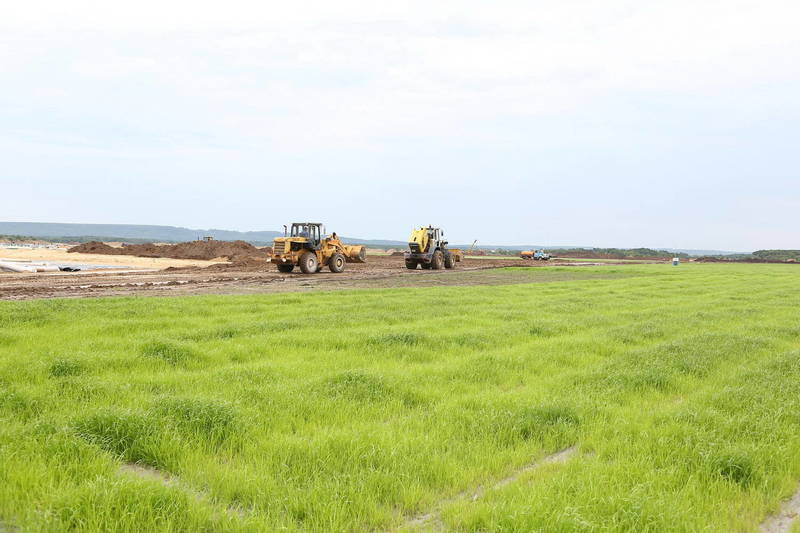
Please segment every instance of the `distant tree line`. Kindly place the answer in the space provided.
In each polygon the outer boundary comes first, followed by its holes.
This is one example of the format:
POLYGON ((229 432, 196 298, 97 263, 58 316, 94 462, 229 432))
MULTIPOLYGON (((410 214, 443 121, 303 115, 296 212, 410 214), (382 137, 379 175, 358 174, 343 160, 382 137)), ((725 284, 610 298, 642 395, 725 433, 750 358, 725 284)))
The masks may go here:
POLYGON ((711 256, 715 258, 731 260, 749 260, 791 262, 800 262, 800 250, 759 250, 749 254, 738 254, 726 256, 711 256))
POLYGON ((640 258, 670 258, 675 257, 686 258, 690 257, 689 254, 681 252, 673 252, 662 250, 658 250, 647 248, 633 248, 629 249, 611 248, 574 248, 570 249, 564 249, 552 250, 551 254, 555 256, 566 257, 608 258, 613 259, 640 258))
POLYGON ((752 256, 759 259, 768 260, 789 261, 791 260, 796 261, 800 261, 800 250, 759 250, 752 253, 752 256))
MULTIPOLYGON (((33 241, 37 241, 55 243, 83 243, 92 241, 111 242, 121 242, 137 244, 149 243, 154 241, 147 239, 125 238, 120 237, 82 236, 43 237, 28 236, 20 235, 0 235, 0 241, 9 241, 13 242, 22 241, 28 242, 33 241)), ((160 241, 163 242, 174 242, 172 241, 160 241)))

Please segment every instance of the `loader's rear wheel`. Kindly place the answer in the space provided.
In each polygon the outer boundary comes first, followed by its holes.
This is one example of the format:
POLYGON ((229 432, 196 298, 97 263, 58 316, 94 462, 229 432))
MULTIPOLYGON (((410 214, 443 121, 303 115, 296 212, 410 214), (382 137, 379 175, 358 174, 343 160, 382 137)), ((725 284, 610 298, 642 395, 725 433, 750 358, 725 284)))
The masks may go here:
POLYGON ((446 269, 451 269, 455 267, 455 262, 454 258, 452 254, 447 254, 444 259, 444 265, 446 269))
POLYGON ((407 269, 415 270, 416 269, 418 264, 417 261, 413 260, 405 260, 405 265, 407 269))
POLYGON ((277 267, 279 271, 280 272, 284 273, 288 273, 292 272, 294 268, 294 264, 278 264, 277 267))
POLYGON ((442 252, 438 250, 434 252, 431 264, 431 268, 435 270, 441 270, 444 266, 444 260, 442 252))
POLYGON ((307 274, 316 273, 317 271, 318 263, 317 258, 315 254, 311 252, 306 252, 300 257, 299 264, 300 268, 303 273, 307 274))
POLYGON ((332 273, 342 273, 345 269, 345 260, 344 256, 338 253, 334 253, 330 258, 328 264, 329 268, 332 273))

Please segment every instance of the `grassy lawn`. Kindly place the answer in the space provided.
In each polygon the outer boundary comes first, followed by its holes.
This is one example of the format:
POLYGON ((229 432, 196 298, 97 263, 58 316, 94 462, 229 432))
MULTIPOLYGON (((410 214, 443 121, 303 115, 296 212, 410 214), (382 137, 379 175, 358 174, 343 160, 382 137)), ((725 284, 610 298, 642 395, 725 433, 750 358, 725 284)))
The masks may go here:
POLYGON ((597 278, 555 276, 562 269, 527 269, 552 278, 546 282, 513 285, 385 289, 233 297, 125 298, 0 302, 0 530, 45 531, 365 531, 431 529, 502 531, 757 531, 759 523, 797 489, 800 469, 800 267, 789 265, 691 265, 582 266, 580 272, 598 272, 597 278), (566 448, 575 451, 562 461, 526 468, 538 460, 566 448))

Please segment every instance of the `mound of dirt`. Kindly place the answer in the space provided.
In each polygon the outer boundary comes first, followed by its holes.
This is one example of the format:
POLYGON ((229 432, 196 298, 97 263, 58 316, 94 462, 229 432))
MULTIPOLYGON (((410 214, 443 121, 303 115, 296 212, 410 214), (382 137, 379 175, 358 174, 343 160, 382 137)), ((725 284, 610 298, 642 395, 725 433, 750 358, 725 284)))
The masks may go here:
POLYGON ((68 253, 79 253, 113 255, 128 255, 141 257, 204 260, 209 260, 222 257, 231 260, 235 260, 252 257, 268 258, 272 252, 270 248, 258 248, 244 241, 213 241, 196 241, 180 243, 172 245, 138 244, 129 245, 117 248, 98 241, 92 241, 70 248, 68 253))

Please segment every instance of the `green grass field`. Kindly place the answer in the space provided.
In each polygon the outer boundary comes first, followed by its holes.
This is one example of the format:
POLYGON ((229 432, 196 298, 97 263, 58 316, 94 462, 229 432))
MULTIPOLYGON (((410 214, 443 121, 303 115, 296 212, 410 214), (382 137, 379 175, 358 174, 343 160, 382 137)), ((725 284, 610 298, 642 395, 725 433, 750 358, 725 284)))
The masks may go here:
POLYGON ((537 283, 515 285, 365 290, 250 296, 52 300, 0 303, 0 531, 369 531, 431 529, 478 531, 757 531, 760 523, 796 490, 800 474, 800 267, 789 265, 706 265, 509 268, 509 276, 523 270, 537 283), (566 448, 574 453, 533 469, 536 461, 566 448))

